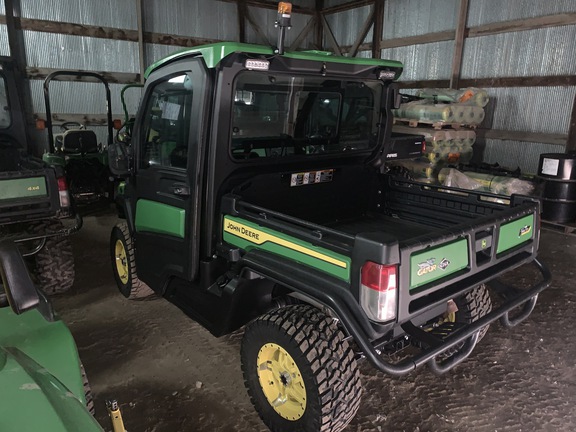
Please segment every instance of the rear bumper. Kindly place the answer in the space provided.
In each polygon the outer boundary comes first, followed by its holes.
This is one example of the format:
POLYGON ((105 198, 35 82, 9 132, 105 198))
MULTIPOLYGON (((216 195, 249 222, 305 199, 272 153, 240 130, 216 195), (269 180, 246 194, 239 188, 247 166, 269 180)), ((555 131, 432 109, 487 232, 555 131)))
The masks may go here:
POLYGON ((28 241, 41 240, 51 237, 61 237, 68 236, 80 230, 83 224, 83 220, 81 215, 77 213, 75 216, 73 224, 69 226, 64 225, 62 228, 56 231, 48 231, 40 233, 29 234, 16 236, 11 239, 16 243, 19 243, 28 241))
MULTIPOLYGON (((444 373, 467 358, 472 351, 476 343, 479 330, 499 319, 504 327, 510 328, 518 324, 528 317, 534 308, 539 293, 549 286, 552 278, 551 273, 544 264, 535 259, 533 263, 542 276, 542 280, 528 289, 521 291, 510 297, 499 307, 480 319, 466 326, 453 335, 435 344, 431 344, 428 337, 426 341, 420 340, 430 346, 420 353, 398 363, 392 363, 385 361, 379 353, 365 337, 351 329, 352 335, 362 350, 365 356, 375 367, 381 371, 394 376, 402 376, 425 364, 429 365, 435 373, 444 373), (436 357, 450 349, 462 343, 463 341, 464 345, 458 352, 442 363, 436 362, 436 357), (510 312, 522 306, 522 311, 513 317, 510 312)), ((418 336, 422 330, 404 324, 403 329, 418 341, 418 336)), ((514 291, 511 287, 510 291, 514 291)))
POLYGON ((538 294, 549 286, 552 278, 546 266, 536 259, 530 261, 541 274, 542 280, 531 287, 520 291, 513 287, 504 287, 508 297, 499 307, 477 321, 463 327, 446 339, 430 341, 430 335, 409 322, 402 324, 402 330, 426 346, 420 353, 396 363, 389 362, 383 357, 373 342, 376 335, 373 328, 350 291, 348 284, 335 278, 330 278, 324 273, 309 268, 260 250, 252 250, 244 255, 239 262, 241 268, 247 268, 275 282, 291 288, 330 309, 341 322, 364 355, 378 370, 393 376, 404 376, 427 362, 436 373, 444 373, 468 357, 474 348, 478 338, 478 332, 487 325, 499 319, 505 327, 511 327, 518 324, 529 316, 535 305, 538 294), (436 357, 464 342, 457 353, 441 363, 436 362, 436 357), (522 311, 512 318, 511 311, 522 306, 522 311))

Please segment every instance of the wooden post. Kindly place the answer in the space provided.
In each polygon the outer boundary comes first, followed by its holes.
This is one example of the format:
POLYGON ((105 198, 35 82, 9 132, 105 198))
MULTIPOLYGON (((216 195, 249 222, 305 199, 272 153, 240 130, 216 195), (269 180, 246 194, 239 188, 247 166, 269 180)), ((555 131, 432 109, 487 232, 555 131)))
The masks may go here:
MULTIPOLYGON (((25 112, 26 122, 30 124, 34 122, 31 115, 33 110, 33 106, 30 86, 25 83, 26 73, 26 54, 24 41, 20 22, 21 16, 20 0, 5 0, 6 22, 10 52, 10 56, 14 59, 15 69, 15 85, 18 96, 21 102, 20 105, 25 112)), ((38 144, 30 140, 28 129, 25 131, 27 143, 21 144, 33 146, 38 144)), ((32 154, 41 154, 41 149, 36 147, 26 149, 32 154)))
POLYGON ((565 152, 568 153, 572 152, 576 152, 576 97, 575 95, 572 111, 569 130, 568 137, 566 144, 565 152))
POLYGON ((461 69, 464 44, 469 4, 469 0, 460 0, 460 6, 459 15, 456 30, 452 68, 450 83, 450 88, 455 89, 459 88, 459 84, 461 69))
POLYGON ((315 43, 317 50, 323 50, 323 38, 324 34, 322 15, 322 10, 324 7, 324 0, 315 0, 316 18, 316 24, 315 43))
POLYGON ((146 68, 145 48, 144 39, 144 28, 143 9, 142 0, 136 0, 137 18, 138 46, 139 50, 139 59, 140 83, 144 84, 144 76, 146 68))
POLYGON ((381 54, 380 41, 382 40, 383 34, 384 13, 385 7, 385 0, 374 0, 374 25, 373 29, 372 52, 372 57, 379 59, 381 58, 381 54))
POLYGON ((246 5, 245 0, 237 0, 237 11, 239 31, 239 42, 244 43, 246 42, 246 10, 247 6, 246 5))

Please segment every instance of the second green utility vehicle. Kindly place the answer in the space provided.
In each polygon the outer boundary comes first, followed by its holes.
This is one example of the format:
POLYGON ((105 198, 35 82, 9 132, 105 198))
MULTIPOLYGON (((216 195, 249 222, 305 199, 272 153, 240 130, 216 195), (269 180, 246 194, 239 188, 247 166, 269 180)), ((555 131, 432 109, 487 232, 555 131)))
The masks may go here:
POLYGON ((30 145, 26 130, 26 121, 19 94, 18 74, 12 59, 0 56, 0 240, 9 239, 16 242, 32 264, 35 275, 40 287, 48 294, 61 293, 70 289, 73 285, 75 273, 72 249, 68 236, 81 227, 82 219, 75 213, 64 171, 61 167, 45 163, 30 153, 30 145))
POLYGON ((265 424, 273 431, 342 431, 361 405, 362 388, 357 360, 364 356, 375 368, 394 376, 404 375, 425 364, 441 374, 467 358, 490 324, 499 318, 509 328, 529 316, 539 294, 550 283, 550 272, 536 259, 539 239, 539 201, 514 195, 505 205, 494 201, 492 195, 416 184, 386 175, 385 161, 421 152, 421 138, 391 137, 392 109, 398 104, 398 86, 395 82, 403 67, 396 61, 338 57, 321 52, 287 52, 257 45, 222 43, 189 49, 169 56, 148 68, 142 102, 134 124, 130 147, 118 142, 111 149, 111 169, 126 179, 120 194, 123 221, 113 229, 110 246, 115 277, 121 292, 128 298, 140 298, 156 292, 219 337, 246 325, 241 351, 242 367, 250 398, 265 424), (486 283, 524 264, 536 266, 543 280, 521 290, 499 284, 502 300, 494 308, 486 283), (397 361, 387 354, 410 343, 416 350, 397 361))

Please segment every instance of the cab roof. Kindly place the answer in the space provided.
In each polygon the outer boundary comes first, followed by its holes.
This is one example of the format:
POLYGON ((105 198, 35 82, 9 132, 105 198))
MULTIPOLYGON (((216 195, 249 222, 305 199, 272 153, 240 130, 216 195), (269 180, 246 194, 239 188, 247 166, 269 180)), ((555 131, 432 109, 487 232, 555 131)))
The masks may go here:
MULTIPOLYGON (((276 55, 272 47, 268 47, 259 45, 233 42, 219 42, 180 50, 150 65, 145 72, 146 80, 152 72, 158 68, 173 61, 190 56, 192 57, 201 56, 204 60, 208 68, 215 68, 224 58, 233 53, 242 53, 271 56, 276 55)), ((288 51, 281 55, 288 58, 323 62, 344 63, 355 65, 361 65, 386 67, 397 70, 396 77, 397 80, 404 66, 401 62, 390 60, 336 56, 329 52, 321 51, 288 51)))

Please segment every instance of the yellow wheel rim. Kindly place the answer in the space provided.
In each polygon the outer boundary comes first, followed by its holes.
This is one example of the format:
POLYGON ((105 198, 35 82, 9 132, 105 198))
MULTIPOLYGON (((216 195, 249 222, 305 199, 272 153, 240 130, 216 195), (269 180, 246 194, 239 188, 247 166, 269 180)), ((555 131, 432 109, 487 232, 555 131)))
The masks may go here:
POLYGON ((123 243, 119 238, 115 244, 115 255, 116 271, 118 276, 123 284, 127 284, 129 279, 128 265, 126 251, 123 243))
POLYGON ((257 361, 257 372, 261 388, 267 400, 277 413, 286 420, 295 421, 301 418, 304 414, 306 407, 306 388, 301 374, 299 369, 291 355, 284 349, 280 346, 274 343, 269 343, 262 346, 258 354, 257 361))

